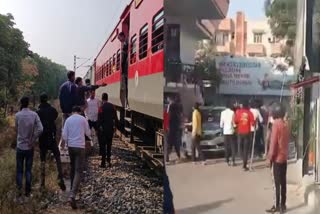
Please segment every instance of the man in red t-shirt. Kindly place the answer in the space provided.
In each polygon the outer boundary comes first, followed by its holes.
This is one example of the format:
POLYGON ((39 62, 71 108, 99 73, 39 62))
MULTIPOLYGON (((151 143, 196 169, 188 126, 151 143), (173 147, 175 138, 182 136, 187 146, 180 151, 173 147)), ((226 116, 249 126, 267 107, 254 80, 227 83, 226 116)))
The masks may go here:
POLYGON ((250 110, 248 101, 244 101, 242 104, 242 108, 238 109, 235 116, 235 123, 237 127, 238 140, 238 144, 240 145, 243 160, 243 170, 248 171, 247 163, 249 150, 251 139, 250 135, 251 133, 251 126, 255 124, 254 117, 250 110))

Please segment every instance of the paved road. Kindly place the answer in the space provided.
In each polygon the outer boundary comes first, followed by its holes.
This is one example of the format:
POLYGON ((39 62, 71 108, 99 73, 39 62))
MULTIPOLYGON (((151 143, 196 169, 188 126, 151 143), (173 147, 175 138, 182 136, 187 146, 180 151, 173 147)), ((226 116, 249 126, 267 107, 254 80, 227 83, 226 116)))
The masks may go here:
MULTIPOLYGON (((184 163, 167 166, 167 172, 169 176, 171 186, 174 196, 175 207, 178 214, 209 214, 252 213, 254 214, 265 213, 265 209, 271 207, 273 202, 273 190, 270 170, 265 167, 265 162, 256 163, 254 172, 244 172, 241 168, 240 164, 236 167, 228 167, 225 163, 220 161, 211 163, 205 166, 199 165, 195 165, 191 163, 184 163)), ((307 213, 304 206, 302 198, 299 194, 295 185, 288 184, 288 213, 307 213)))

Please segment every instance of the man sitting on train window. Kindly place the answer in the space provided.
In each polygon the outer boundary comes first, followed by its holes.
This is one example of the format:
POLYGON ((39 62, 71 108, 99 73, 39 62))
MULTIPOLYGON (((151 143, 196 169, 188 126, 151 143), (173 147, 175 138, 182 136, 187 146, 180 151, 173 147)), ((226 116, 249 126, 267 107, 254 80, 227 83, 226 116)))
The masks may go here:
POLYGON ((127 88, 128 82, 128 47, 129 45, 128 40, 126 36, 123 32, 120 32, 118 36, 118 38, 122 45, 122 54, 121 59, 122 57, 121 65, 122 79, 122 83, 124 83, 122 90, 124 90, 125 91, 126 103, 128 107, 128 86, 127 88))

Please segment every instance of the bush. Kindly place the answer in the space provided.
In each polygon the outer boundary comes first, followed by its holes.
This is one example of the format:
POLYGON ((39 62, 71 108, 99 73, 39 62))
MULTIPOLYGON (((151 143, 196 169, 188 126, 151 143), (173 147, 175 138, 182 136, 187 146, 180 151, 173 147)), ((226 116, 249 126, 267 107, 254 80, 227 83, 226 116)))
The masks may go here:
POLYGON ((38 144, 35 145, 35 149, 33 167, 32 171, 33 175, 32 182, 33 196, 32 200, 27 203, 20 205, 15 204, 16 190, 16 158, 15 149, 10 148, 15 141, 14 119, 13 117, 5 120, 5 126, 0 129, 0 198, 0 213, 37 213, 41 210, 43 205, 42 201, 46 201, 50 200, 50 196, 59 190, 57 183, 57 176, 55 163, 52 161, 47 161, 46 172, 46 192, 39 191, 40 183, 40 160, 38 148, 38 144))

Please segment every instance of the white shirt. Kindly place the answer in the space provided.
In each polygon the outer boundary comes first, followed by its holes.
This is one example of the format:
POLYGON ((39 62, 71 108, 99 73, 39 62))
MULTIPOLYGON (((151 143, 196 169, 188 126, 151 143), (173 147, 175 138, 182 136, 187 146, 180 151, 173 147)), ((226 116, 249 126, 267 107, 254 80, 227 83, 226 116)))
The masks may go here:
POLYGON ((228 108, 221 112, 220 121, 220 126, 223 130, 223 134, 226 135, 233 135, 234 133, 234 120, 235 112, 228 108))
MULTIPOLYGON (((259 123, 263 123, 263 119, 262 115, 261 115, 259 110, 254 108, 251 108, 250 110, 252 113, 254 117, 254 119, 256 122, 256 130, 259 128, 258 123, 259 120, 259 123)), ((251 126, 251 132, 254 132, 255 129, 254 126, 251 126)))
POLYGON ((101 104, 100 105, 100 100, 99 100, 96 98, 92 99, 91 98, 87 99, 87 107, 85 111, 87 119, 93 122, 96 122, 98 119, 98 114, 99 108, 101 104))
POLYGON ((85 135, 87 136, 91 136, 91 132, 87 121, 86 118, 78 114, 74 114, 68 118, 65 123, 63 130, 62 136, 63 138, 66 142, 69 148, 70 147, 81 148, 85 148, 85 135))

